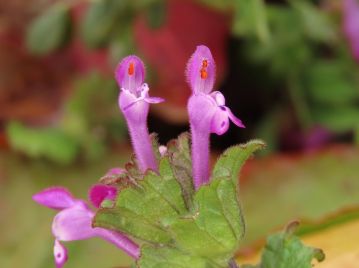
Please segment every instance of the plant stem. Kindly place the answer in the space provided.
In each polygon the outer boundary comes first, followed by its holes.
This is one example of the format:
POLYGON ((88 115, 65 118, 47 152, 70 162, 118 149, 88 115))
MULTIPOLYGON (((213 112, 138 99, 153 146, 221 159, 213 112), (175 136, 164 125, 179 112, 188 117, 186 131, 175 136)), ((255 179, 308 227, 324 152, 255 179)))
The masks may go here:
POLYGON ((143 173, 148 169, 153 169, 151 170, 158 171, 158 166, 156 160, 151 143, 146 120, 142 123, 135 123, 127 119, 127 122, 135 154, 139 164, 139 167, 143 173))

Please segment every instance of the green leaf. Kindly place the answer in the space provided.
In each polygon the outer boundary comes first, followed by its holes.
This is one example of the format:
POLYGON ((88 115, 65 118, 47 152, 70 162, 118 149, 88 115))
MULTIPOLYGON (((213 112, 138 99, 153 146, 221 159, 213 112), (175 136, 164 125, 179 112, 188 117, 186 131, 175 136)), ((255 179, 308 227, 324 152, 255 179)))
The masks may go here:
POLYGON ((17 122, 10 122, 7 126, 6 131, 10 146, 17 151, 21 152, 30 157, 37 158, 43 157, 60 164, 69 164, 75 159, 78 154, 78 145, 76 141, 59 129, 51 128, 29 128, 17 122))
MULTIPOLYGON (((143 177, 135 179, 136 184, 131 184, 128 188, 122 189, 113 208, 101 208, 94 219, 94 226, 106 228, 123 232, 142 241, 142 254, 140 259, 137 263, 141 268, 156 267, 190 267, 195 268, 210 267, 227 268, 237 249, 244 233, 244 222, 238 197, 237 186, 237 181, 232 178, 238 173, 245 160, 256 150, 264 146, 263 142, 253 141, 245 145, 233 147, 219 161, 218 165, 223 165, 224 169, 216 174, 226 174, 226 178, 222 176, 212 178, 211 184, 201 186, 197 192, 193 194, 193 185, 188 183, 192 178, 189 138, 188 134, 184 133, 176 140, 169 142, 165 155, 161 157, 158 174, 149 170, 143 177), (185 201, 187 197, 191 201, 190 206, 185 201)), ((132 177, 131 173, 136 173, 136 165, 132 163, 126 170, 130 171, 125 175, 132 177)))
POLYGON ((254 140, 242 145, 238 145, 228 148, 220 157, 217 161, 215 165, 212 173, 212 177, 230 177, 236 185, 237 183, 239 173, 246 160, 256 151, 265 147, 265 143, 260 140, 254 140))
POLYGON ((176 268, 210 268, 214 266, 208 264, 208 263, 205 259, 184 253, 175 248, 159 247, 155 247, 146 245, 141 248, 141 257, 137 263, 140 268, 169 268, 167 267, 176 268))
MULTIPOLYGON (((145 221, 145 225, 155 226, 160 230, 164 229, 168 224, 180 215, 187 213, 180 186, 174 177, 168 158, 161 158, 159 169, 159 175, 149 171, 142 180, 137 180, 138 186, 124 189, 118 197, 115 208, 102 211, 100 211, 101 218, 96 217, 95 224, 99 226, 111 224, 112 228, 129 233, 144 240, 150 239, 141 235, 141 238, 136 234, 141 232, 140 228, 142 228, 141 223, 133 224, 134 221, 131 217, 137 217, 137 221, 145 221), (129 232, 128 221, 132 224, 133 229, 129 232), (121 214, 123 210, 127 211, 126 215, 121 214), (105 218, 108 213, 110 219, 105 218), (122 219, 120 222, 118 219, 122 219), (128 215, 129 219, 126 218, 128 215)), ((160 241, 150 240, 154 242, 160 241)))
POLYGON ((330 20, 326 13, 325 13, 320 9, 313 4, 308 1, 296 0, 291 0, 290 3, 293 7, 298 13, 300 17, 307 36, 313 40, 327 42, 333 41, 335 39, 336 35, 334 28, 335 26, 330 20))
POLYGON ((324 260, 325 256, 322 250, 306 246, 301 242, 299 238, 293 235, 293 233, 297 227, 298 223, 295 222, 288 225, 285 231, 278 234, 272 235, 268 237, 266 245, 262 254, 261 262, 260 267, 263 268, 312 268, 313 258, 320 262, 324 260))
POLYGON ((268 22, 271 32, 270 42, 261 43, 253 39, 247 46, 248 51, 252 61, 257 61, 261 63, 265 63, 270 66, 270 70, 274 75, 282 77, 302 70, 303 66, 307 64, 312 55, 312 49, 305 37, 305 31, 303 28, 302 22, 297 12, 291 8, 289 8, 284 5, 268 5, 267 8, 268 22), (294 31, 291 29, 297 29, 294 31))
POLYGON ((193 203, 194 189, 192 175, 192 167, 190 147, 190 134, 186 132, 181 134, 178 138, 171 141, 167 144, 167 150, 170 160, 175 177, 181 186, 182 191, 182 195, 185 201, 186 207, 191 210, 193 203))
POLYGON ((116 207, 126 208, 137 214, 142 216, 152 222, 159 222, 165 225, 166 221, 181 214, 187 212, 182 198, 181 189, 174 177, 168 159, 165 158, 161 160, 159 168, 160 172, 160 176, 151 172, 148 173, 143 180, 138 181, 139 187, 135 188, 134 187, 123 190, 117 201, 116 207))
POLYGON ((126 4, 126 1, 110 0, 104 0, 100 1, 95 1, 90 7, 85 16, 81 29, 81 33, 84 40, 88 46, 93 48, 105 46, 110 40, 112 34, 116 29, 117 31, 116 27, 123 27, 122 23, 118 23, 121 17, 126 4))
POLYGON ((357 127, 358 123, 359 114, 359 110, 355 105, 349 106, 329 107, 319 107, 319 105, 315 111, 314 116, 317 122, 322 125, 333 131, 338 132, 344 132, 353 130, 357 127))
POLYGON ((150 28, 155 29, 159 28, 164 24, 166 19, 166 15, 167 9, 166 10, 167 5, 166 1, 160 0, 161 1, 157 1, 151 5, 147 8, 147 21, 150 28))
POLYGON ((35 54, 42 55, 47 54, 56 50, 62 47, 69 39, 70 34, 71 30, 71 18, 69 8, 66 4, 56 4, 51 7, 33 21, 28 29, 26 37, 26 43, 27 47, 30 52, 35 54))
POLYGON ((220 0, 222 1, 214 0, 198 0, 202 3, 212 8, 217 9, 223 11, 227 11, 232 8, 233 8, 233 0, 220 0))
POLYGON ((357 90, 355 81, 346 71, 343 67, 344 67, 340 62, 333 60, 322 60, 312 63, 307 69, 307 81, 308 85, 307 88, 309 96, 312 101, 333 105, 342 104, 353 103, 359 99, 359 91, 357 90))
POLYGON ((252 1, 244 0, 236 0, 235 3, 235 17, 233 27, 233 32, 238 35, 247 35, 251 36, 255 35, 263 42, 268 42, 270 35, 267 20, 266 10, 266 6, 263 0, 250 0, 252 1))
POLYGON ((244 225, 239 204, 237 199, 236 186, 229 178, 217 178, 208 185, 202 186, 195 195, 194 202, 194 212, 179 219, 172 224, 170 228, 177 245, 183 250, 199 256, 214 259, 219 262, 228 262, 229 257, 232 257, 238 246, 244 230, 244 225))
POLYGON ((127 209, 123 208, 102 208, 97 212, 92 224, 96 227, 100 227, 113 230, 118 231, 124 232, 131 235, 136 238, 153 243, 166 244, 171 242, 171 238, 166 231, 157 224, 151 222, 142 216, 135 213, 127 209))

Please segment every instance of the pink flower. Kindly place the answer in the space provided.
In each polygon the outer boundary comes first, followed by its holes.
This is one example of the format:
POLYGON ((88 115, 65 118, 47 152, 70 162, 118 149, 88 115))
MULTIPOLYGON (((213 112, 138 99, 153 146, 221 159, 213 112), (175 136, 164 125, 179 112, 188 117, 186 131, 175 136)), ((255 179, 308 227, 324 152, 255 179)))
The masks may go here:
MULTIPOLYGON (((56 267, 59 268, 63 267, 68 257, 67 249, 59 241, 69 241, 82 240, 94 237, 101 237, 121 249, 134 258, 139 258, 139 247, 124 234, 97 227, 93 228, 92 225, 92 220, 94 216, 94 212, 89 208, 85 201, 79 199, 75 199, 67 189, 60 187, 53 187, 44 190, 34 195, 32 199, 41 205, 60 211, 54 217, 52 225, 52 232, 55 238, 54 251, 54 255, 56 267)), ((101 203, 105 199, 114 199, 115 188, 109 189, 108 194, 104 194, 103 188, 99 187, 95 187, 90 193, 94 196, 101 196, 101 198, 94 198, 101 203)))
POLYGON ((212 92, 215 81, 215 63, 208 46, 198 46, 188 63, 186 73, 188 81, 193 93, 188 102, 188 108, 191 128, 192 142, 192 158, 194 182, 196 190, 203 184, 209 182, 209 141, 210 133, 214 133, 218 135, 224 134, 229 129, 229 120, 239 127, 244 127, 240 119, 235 116, 225 104, 225 97, 218 91, 212 92))
POLYGON ((344 31, 350 43, 351 48, 354 58, 359 61, 359 5, 358 1, 354 0, 344 0, 343 7, 344 17, 343 25, 344 31))
POLYGON ((148 168, 157 171, 158 167, 149 136, 147 125, 147 119, 150 103, 159 103, 165 101, 161 98, 155 97, 149 97, 149 89, 148 84, 144 83, 145 71, 143 62, 137 56, 129 56, 124 58, 118 66, 115 73, 116 79, 121 89, 121 92, 119 98, 119 106, 125 117, 129 130, 133 146, 141 171, 145 172, 148 168))

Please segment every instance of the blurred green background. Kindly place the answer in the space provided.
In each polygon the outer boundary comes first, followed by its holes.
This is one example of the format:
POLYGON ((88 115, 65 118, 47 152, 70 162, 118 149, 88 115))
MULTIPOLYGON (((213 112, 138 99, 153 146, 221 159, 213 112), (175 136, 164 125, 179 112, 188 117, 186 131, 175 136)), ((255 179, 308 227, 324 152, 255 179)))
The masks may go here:
MULTIPOLYGON (((247 235, 243 245, 246 248, 261 240, 265 235, 295 218, 304 219, 301 235, 315 233, 326 228, 340 228, 342 223, 359 219, 359 60, 353 52, 359 47, 345 31, 345 0, 96 0, 92 1, 82 0, 14 0, 0 2, 0 229, 0 267, 50 267, 52 263, 52 248, 51 223, 54 212, 36 205, 30 198, 33 194, 50 185, 62 185, 68 187, 76 196, 86 199, 88 188, 112 167, 123 165, 132 156, 126 126, 117 106, 118 89, 113 77, 114 68, 121 58, 129 54, 137 54, 144 60, 152 95, 166 98, 166 103, 151 107, 149 130, 159 133, 162 145, 188 128, 186 102, 191 92, 185 81, 184 72, 187 61, 197 45, 204 44, 211 49, 217 64, 217 89, 223 92, 232 111, 241 118, 247 128, 243 130, 233 127, 224 136, 212 137, 213 157, 226 147, 253 138, 261 138, 268 143, 267 149, 247 166, 242 175, 242 204, 247 217, 247 235)), ((130 264, 130 258, 102 240, 93 240, 67 243, 71 257, 67 267, 112 267, 130 264)))

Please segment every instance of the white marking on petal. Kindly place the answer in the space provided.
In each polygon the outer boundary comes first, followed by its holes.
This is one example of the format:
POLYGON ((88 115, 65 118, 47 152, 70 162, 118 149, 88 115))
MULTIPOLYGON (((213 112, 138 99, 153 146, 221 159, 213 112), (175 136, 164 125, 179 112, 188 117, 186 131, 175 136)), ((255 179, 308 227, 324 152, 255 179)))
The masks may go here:
POLYGON ((54 247, 54 255, 55 263, 57 268, 62 268, 63 266, 66 262, 68 258, 68 256, 67 249, 57 240, 55 240, 54 247))

